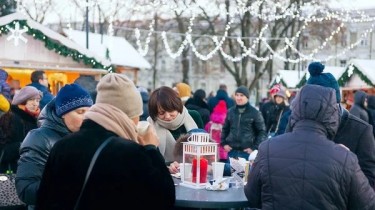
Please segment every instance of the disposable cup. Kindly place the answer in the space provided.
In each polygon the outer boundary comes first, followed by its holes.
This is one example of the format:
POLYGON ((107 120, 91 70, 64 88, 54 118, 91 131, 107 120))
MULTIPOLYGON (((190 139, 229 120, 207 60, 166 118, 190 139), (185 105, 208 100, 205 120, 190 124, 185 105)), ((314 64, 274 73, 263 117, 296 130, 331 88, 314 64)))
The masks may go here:
POLYGON ((223 178, 224 170, 225 163, 221 162, 212 162, 213 178, 214 180, 218 180, 223 178))
POLYGON ((143 135, 146 134, 148 128, 150 124, 148 121, 139 121, 137 125, 137 131, 139 135, 143 135))
POLYGON ((180 163, 179 166, 181 176, 181 180, 184 180, 191 179, 192 174, 191 170, 192 172, 192 163, 180 163))

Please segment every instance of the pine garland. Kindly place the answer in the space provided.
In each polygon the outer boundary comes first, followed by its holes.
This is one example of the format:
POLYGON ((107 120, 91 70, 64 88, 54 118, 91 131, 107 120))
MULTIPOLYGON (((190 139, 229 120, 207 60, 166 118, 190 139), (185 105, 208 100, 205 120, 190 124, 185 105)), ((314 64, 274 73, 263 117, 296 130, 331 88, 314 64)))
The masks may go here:
POLYGON ((44 42, 46 48, 52 51, 54 51, 60 55, 67 57, 70 57, 75 61, 79 63, 82 62, 86 65, 88 65, 95 69, 104 69, 110 72, 114 71, 114 67, 113 65, 107 66, 105 66, 95 59, 96 58, 85 56, 87 55, 82 54, 76 50, 69 48, 55 40, 51 39, 45 35, 40 31, 36 29, 34 29, 29 26, 28 25, 26 20, 18 20, 8 23, 10 24, 0 26, 0 36, 4 34, 9 34, 9 30, 5 27, 8 25, 8 27, 14 28, 15 27, 15 23, 18 22, 21 28, 27 27, 28 29, 26 33, 31 36, 40 41, 44 42))
POLYGON ((375 86, 368 77, 366 77, 354 64, 353 67, 353 72, 349 77, 348 73, 349 69, 348 67, 339 79, 338 78, 338 83, 340 87, 342 87, 350 80, 351 76, 355 74, 359 76, 363 82, 364 81, 367 85, 374 87, 375 86))

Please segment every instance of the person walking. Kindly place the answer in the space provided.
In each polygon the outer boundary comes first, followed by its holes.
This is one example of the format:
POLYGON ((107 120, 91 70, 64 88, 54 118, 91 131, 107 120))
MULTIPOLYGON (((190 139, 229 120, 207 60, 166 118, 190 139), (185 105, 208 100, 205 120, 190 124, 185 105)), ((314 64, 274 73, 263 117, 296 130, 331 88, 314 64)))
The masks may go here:
POLYGON ((336 94, 333 89, 314 85, 305 85, 300 91, 292 103, 292 113, 290 119, 291 132, 277 136, 260 144, 256 159, 248 176, 244 191, 251 208, 258 208, 263 210, 274 209, 334 210, 349 209, 375 210, 375 193, 364 174, 360 169, 356 155, 344 146, 336 144, 332 141, 339 127, 340 110, 336 100, 336 94))
POLYGON ((54 97, 50 92, 48 88, 48 80, 47 76, 44 71, 39 70, 32 72, 31 77, 31 83, 26 86, 31 86, 36 88, 40 91, 42 92, 43 96, 40 102, 40 109, 42 110, 46 104, 50 102, 54 97))
POLYGON ((228 110, 227 116, 222 130, 221 141, 221 145, 228 153, 228 157, 237 158, 241 157, 247 160, 249 156, 252 151, 257 149, 260 143, 266 139, 267 139, 266 130, 263 118, 260 112, 253 107, 249 103, 249 90, 244 86, 239 86, 235 92, 235 99, 236 105, 228 110))
POLYGON ((84 114, 93 103, 89 93, 77 84, 67 84, 57 94, 56 98, 47 104, 38 117, 39 128, 31 130, 27 135, 23 141, 20 148, 20 157, 18 164, 16 178, 16 188, 19 198, 28 205, 28 209, 33 210, 36 202, 36 197, 46 162, 52 146, 64 136, 72 132, 76 132, 79 130, 82 123, 84 114))
MULTIPOLYGON (((324 65, 319 62, 313 62, 309 64, 308 69, 310 73, 310 77, 307 81, 307 84, 313 84, 325 87, 333 88, 336 92, 336 101, 340 109, 339 128, 333 140, 336 144, 342 144, 349 148, 352 152, 356 154, 358 159, 359 164, 363 172, 368 179, 372 187, 375 188, 375 143, 372 126, 364 121, 353 115, 340 105, 341 98, 340 89, 337 81, 331 73, 323 73, 324 65)), ((286 133, 290 130, 288 125, 286 129, 286 133)))
POLYGON ((33 129, 37 128, 37 118, 40 112, 39 106, 39 102, 42 96, 41 92, 35 88, 30 86, 26 86, 19 91, 14 97, 9 111, 0 117, 0 152, 2 155, 0 162, 0 173, 4 173, 9 170, 16 174, 17 168, 17 162, 19 158, 19 150, 21 143, 24 139, 28 132, 33 129))
POLYGON ((144 135, 137 133, 136 126, 142 113, 142 100, 140 94, 131 80, 123 74, 109 73, 100 80, 97 86, 97 95, 96 102, 85 114, 85 119, 81 128, 78 132, 66 136, 56 143, 51 151, 47 162, 38 194, 36 210, 65 209, 81 209, 100 210, 109 209, 113 210, 120 209, 160 209, 167 210, 173 207, 175 200, 175 186, 162 156, 157 149, 159 143, 154 128, 150 125, 144 135), (95 152, 106 140, 110 140, 99 154, 85 185, 84 181, 92 158, 95 152))

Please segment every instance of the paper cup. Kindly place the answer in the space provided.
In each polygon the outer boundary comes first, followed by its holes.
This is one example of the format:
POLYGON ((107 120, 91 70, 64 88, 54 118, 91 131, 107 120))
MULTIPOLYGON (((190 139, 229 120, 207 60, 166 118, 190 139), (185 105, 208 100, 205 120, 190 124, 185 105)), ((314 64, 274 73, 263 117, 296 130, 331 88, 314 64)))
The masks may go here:
POLYGON ((192 163, 180 163, 179 166, 181 176, 181 180, 184 180, 191 179, 192 173, 192 163))
POLYGON ((214 180, 218 180, 223 178, 224 169, 225 163, 221 162, 212 162, 213 178, 214 180))
POLYGON ((146 134, 148 128, 150 124, 148 121, 139 121, 137 125, 137 131, 139 135, 143 135, 146 134))

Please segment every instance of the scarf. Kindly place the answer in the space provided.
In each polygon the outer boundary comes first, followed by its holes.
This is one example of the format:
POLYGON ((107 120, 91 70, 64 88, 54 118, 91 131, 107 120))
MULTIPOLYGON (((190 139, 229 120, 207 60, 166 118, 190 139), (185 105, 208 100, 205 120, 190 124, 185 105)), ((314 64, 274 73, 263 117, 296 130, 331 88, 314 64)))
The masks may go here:
POLYGON ((163 156, 167 162, 172 161, 175 159, 173 155, 174 148, 176 143, 176 141, 173 136, 169 130, 175 130, 182 126, 185 126, 186 130, 188 131, 192 129, 197 128, 197 126, 195 122, 191 116, 189 114, 186 108, 184 106, 183 111, 183 112, 178 114, 174 120, 170 121, 164 121, 158 118, 154 122, 149 116, 147 119, 150 123, 154 125, 156 132, 160 142, 158 147, 160 152, 163 156))
POLYGON ((24 105, 18 105, 18 108, 22 110, 26 113, 35 118, 36 118, 38 117, 40 113, 40 109, 38 107, 36 111, 32 111, 28 110, 26 106, 24 105))
POLYGON ((123 138, 137 142, 137 136, 136 127, 134 123, 126 114, 116 107, 109 104, 97 103, 90 107, 90 108, 85 114, 85 119, 89 119, 97 123, 106 129, 113 132, 119 136, 123 138))

